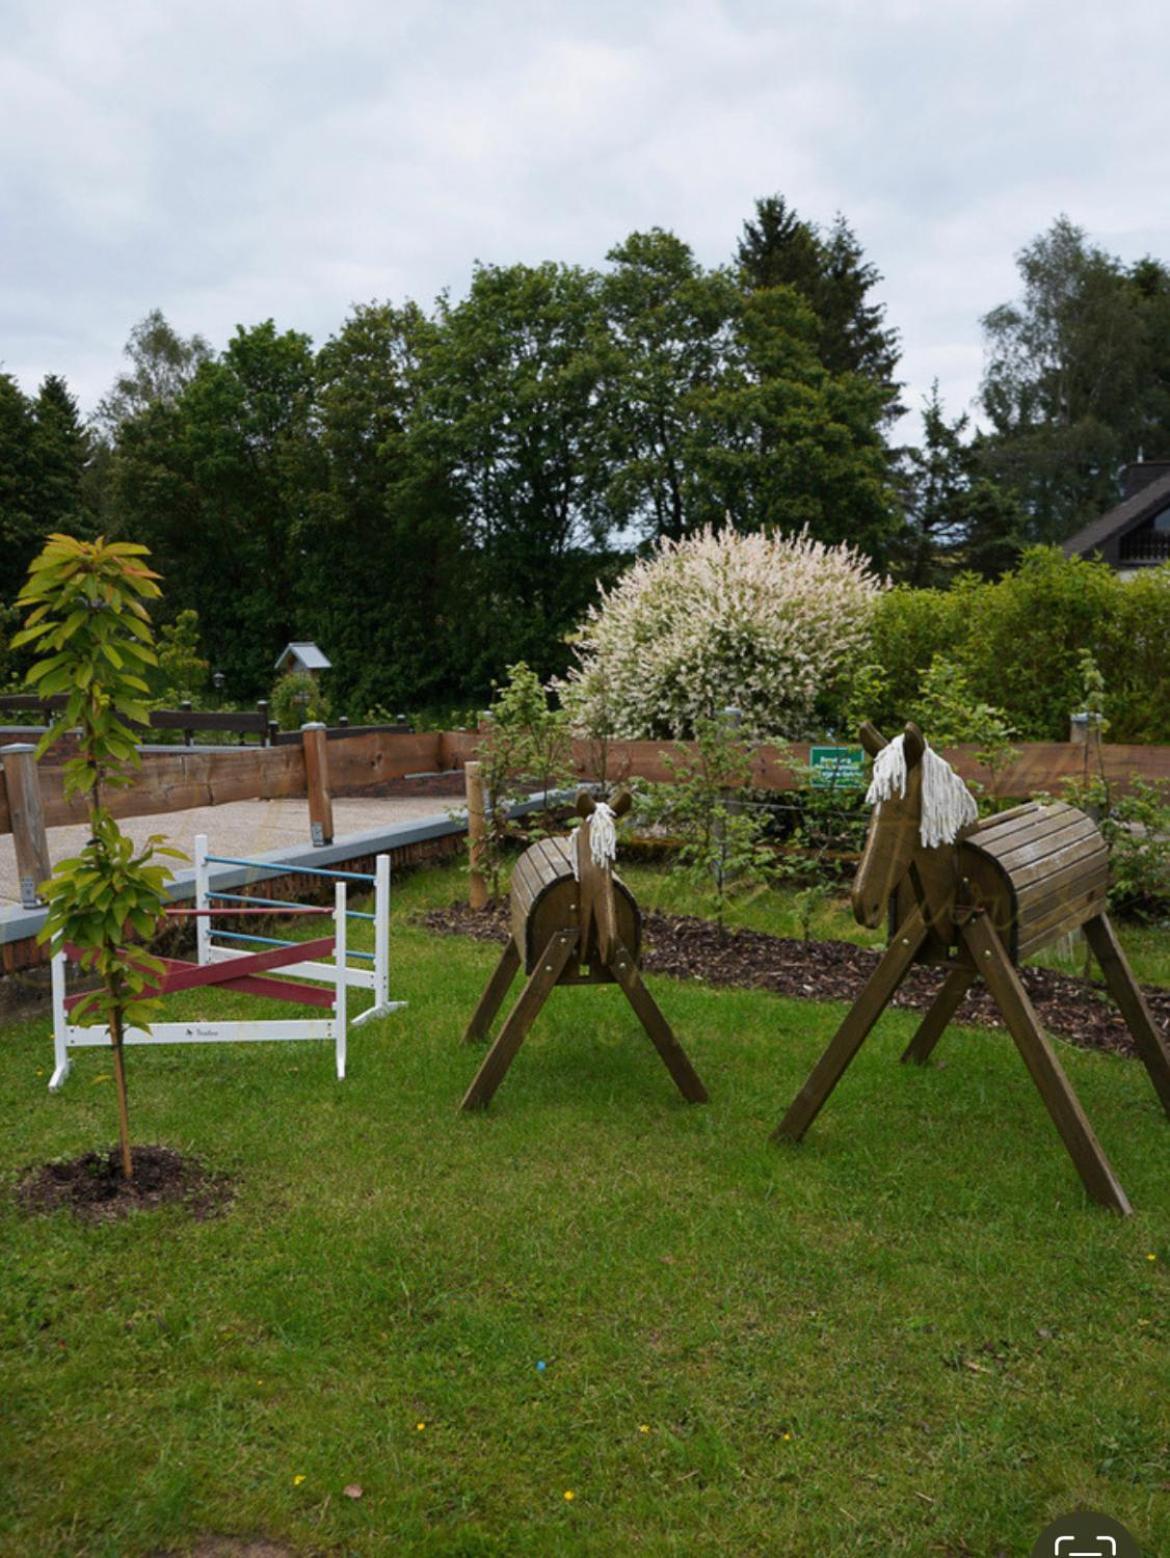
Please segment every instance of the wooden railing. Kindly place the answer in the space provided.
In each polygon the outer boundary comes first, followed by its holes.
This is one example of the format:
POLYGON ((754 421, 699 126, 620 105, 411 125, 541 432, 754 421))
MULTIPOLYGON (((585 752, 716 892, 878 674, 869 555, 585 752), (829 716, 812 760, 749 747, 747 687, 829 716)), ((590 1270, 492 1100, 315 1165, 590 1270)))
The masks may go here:
MULTIPOLYGON (((179 730, 187 747, 194 745, 196 732, 208 733, 221 732, 238 735, 241 747, 249 735, 258 736, 261 747, 270 744, 275 727, 270 720, 268 701, 258 702, 255 712, 228 710, 193 710, 190 700, 184 700, 178 709, 163 709, 150 711, 149 726, 150 730, 179 730)), ((41 698, 34 694, 0 694, 0 713, 29 714, 40 720, 42 727, 47 726, 58 712, 66 706, 67 698, 63 695, 41 698)))

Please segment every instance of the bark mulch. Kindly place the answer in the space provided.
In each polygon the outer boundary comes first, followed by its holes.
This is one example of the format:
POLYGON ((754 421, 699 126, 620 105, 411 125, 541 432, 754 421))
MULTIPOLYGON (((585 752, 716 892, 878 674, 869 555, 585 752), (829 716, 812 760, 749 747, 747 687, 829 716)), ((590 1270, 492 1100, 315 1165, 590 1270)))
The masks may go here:
MULTIPOLYGON (((722 939, 714 923, 693 917, 650 913, 644 917, 644 967, 651 972, 723 985, 763 989, 783 996, 852 1002, 877 964, 879 952, 842 941, 800 941, 749 930, 730 931, 722 939)), ((1044 1027, 1083 1048, 1132 1056, 1136 1053, 1129 1032, 1103 988, 1073 976, 1026 966, 1021 977, 1044 1027)), ((436 933, 461 935, 502 944, 510 934, 506 907, 500 905, 476 912, 463 903, 424 914, 421 922, 436 933)), ((945 978, 941 969, 913 967, 892 1004, 925 1011, 945 978)), ((1003 1027, 987 988, 978 982, 958 1009, 955 1021, 974 1026, 1003 1027)), ((1170 990, 1144 987, 1155 1021, 1170 1032, 1170 990)))
POLYGON ((200 1222, 225 1210, 232 1197, 231 1179, 208 1170, 199 1160, 163 1146, 133 1146, 134 1179, 127 1181, 122 1176, 120 1151, 90 1152, 77 1158, 43 1164, 31 1169, 16 1189, 16 1199, 25 1212, 36 1215, 67 1208, 83 1222, 109 1223, 135 1213, 171 1204, 182 1204, 193 1218, 200 1222))

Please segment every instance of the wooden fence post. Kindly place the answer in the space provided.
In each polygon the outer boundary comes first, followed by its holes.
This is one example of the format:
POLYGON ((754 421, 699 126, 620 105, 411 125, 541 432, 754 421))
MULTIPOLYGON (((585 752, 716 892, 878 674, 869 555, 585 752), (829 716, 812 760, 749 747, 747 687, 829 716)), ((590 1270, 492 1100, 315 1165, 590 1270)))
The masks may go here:
POLYGON ((21 743, 0 747, 0 759, 3 763, 11 825, 14 838, 22 907, 34 908, 42 901, 38 892, 39 885, 51 875, 52 867, 48 846, 38 768, 33 745, 21 743))
MULTIPOLYGON (((184 745, 190 747, 194 745, 194 732, 193 728, 184 728, 183 733, 183 737, 184 745)), ((180 704, 180 708, 183 713, 188 714, 192 713, 192 703, 190 699, 183 699, 180 704)))
POLYGON ((323 846, 333 842, 333 826, 332 803, 329 783, 327 738, 325 725, 319 721, 301 726, 309 811, 311 839, 314 846, 323 846))
POLYGON ((485 798, 480 762, 472 760, 465 764, 465 780, 468 814, 468 829, 470 864, 469 887, 469 905, 474 910, 484 909, 488 901, 487 884, 483 869, 486 840, 485 798))

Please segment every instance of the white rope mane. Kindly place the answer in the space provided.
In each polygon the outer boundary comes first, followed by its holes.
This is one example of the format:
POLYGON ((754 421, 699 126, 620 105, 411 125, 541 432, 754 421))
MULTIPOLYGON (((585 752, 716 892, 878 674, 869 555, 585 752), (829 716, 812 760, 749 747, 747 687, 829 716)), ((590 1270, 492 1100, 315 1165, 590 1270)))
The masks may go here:
MULTIPOLYGON (((587 821, 590 832, 590 852, 594 865, 601 869, 612 867, 616 858, 617 841, 614 810, 606 803, 599 801, 587 821)), ((574 876, 577 875, 577 853, 573 851, 574 876)))
MULTIPOLYGON (((922 800, 919 832, 922 846, 928 848, 953 843, 961 829, 977 819, 978 811, 974 797, 952 767, 927 744, 922 757, 922 800)), ((906 790, 907 774, 903 734, 895 738, 877 754, 874 760, 872 780, 866 795, 867 802, 872 806, 894 797, 903 798, 906 790)))

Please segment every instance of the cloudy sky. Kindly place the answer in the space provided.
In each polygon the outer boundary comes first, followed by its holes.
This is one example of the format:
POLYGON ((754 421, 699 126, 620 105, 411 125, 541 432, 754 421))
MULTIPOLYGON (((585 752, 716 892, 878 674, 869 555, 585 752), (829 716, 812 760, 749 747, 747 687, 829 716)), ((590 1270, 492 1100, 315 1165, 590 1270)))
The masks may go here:
POLYGON ((473 262, 555 259, 600 266, 609 247, 635 228, 673 228, 708 265, 727 260, 756 197, 781 191, 803 216, 827 223, 840 209, 885 277, 881 295, 904 341, 903 373, 914 405, 936 375, 952 412, 968 407, 983 363, 979 316, 1016 292, 1013 254, 1064 210, 1104 247, 1128 260, 1150 252, 1170 261, 1164 8, 1148 0, 626 0, 493 0, 0 0, 0 364, 31 391, 46 372, 64 373, 87 412, 110 384, 131 325, 157 305, 180 331, 223 345, 236 325, 269 318, 327 339, 354 301, 464 291, 473 262))

